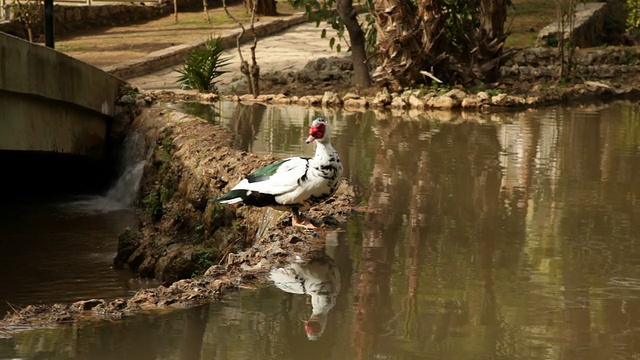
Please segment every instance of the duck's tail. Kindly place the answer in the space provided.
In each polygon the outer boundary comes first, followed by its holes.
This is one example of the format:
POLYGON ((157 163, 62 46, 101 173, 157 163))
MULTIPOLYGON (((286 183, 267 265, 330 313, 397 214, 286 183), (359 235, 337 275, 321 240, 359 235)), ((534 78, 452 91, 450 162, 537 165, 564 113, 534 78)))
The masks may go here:
POLYGON ((232 190, 227 193, 219 197, 213 198, 209 200, 212 202, 218 202, 224 204, 233 204, 238 203, 243 201, 243 194, 246 198, 246 190, 232 190))

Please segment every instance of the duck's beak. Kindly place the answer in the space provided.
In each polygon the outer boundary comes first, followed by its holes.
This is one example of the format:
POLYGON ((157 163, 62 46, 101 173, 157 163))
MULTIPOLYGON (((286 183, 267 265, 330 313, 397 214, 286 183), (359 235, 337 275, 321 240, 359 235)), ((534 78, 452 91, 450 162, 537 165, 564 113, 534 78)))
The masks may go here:
POLYGON ((315 137, 311 135, 311 136, 308 137, 306 141, 307 145, 308 144, 314 141, 315 139, 315 137))

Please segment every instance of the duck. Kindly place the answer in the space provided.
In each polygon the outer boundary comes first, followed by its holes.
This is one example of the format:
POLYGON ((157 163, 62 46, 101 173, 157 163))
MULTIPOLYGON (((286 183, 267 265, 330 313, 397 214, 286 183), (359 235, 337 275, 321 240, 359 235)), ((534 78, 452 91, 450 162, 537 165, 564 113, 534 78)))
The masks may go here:
POLYGON ((310 220, 301 216, 300 212, 308 209, 329 199, 336 191, 340 185, 342 180, 343 167, 337 152, 331 143, 331 130, 325 118, 319 117, 312 122, 306 144, 315 143, 315 153, 313 157, 291 157, 279 160, 255 171, 243 179, 229 191, 221 196, 211 199, 211 201, 226 204, 233 204, 240 203, 251 206, 262 207, 268 206, 278 210, 288 211, 292 212, 292 225, 311 229, 316 227, 310 220))
POLYGON ((309 340, 318 340, 324 333, 329 312, 335 306, 337 297, 341 287, 340 272, 333 259, 327 254, 320 251, 311 251, 305 255, 305 260, 299 257, 293 262, 284 267, 271 270, 268 279, 279 289, 288 293, 309 295, 311 299, 312 313, 304 323, 305 332, 309 340))

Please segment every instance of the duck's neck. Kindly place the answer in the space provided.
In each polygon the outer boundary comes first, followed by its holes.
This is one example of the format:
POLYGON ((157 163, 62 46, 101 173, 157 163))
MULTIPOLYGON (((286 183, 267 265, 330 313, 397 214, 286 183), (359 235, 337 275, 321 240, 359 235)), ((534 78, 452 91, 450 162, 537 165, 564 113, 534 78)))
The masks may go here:
POLYGON ((332 146, 330 142, 326 141, 328 142, 317 142, 316 145, 315 154, 314 159, 319 162, 327 162, 335 152, 335 150, 332 146))

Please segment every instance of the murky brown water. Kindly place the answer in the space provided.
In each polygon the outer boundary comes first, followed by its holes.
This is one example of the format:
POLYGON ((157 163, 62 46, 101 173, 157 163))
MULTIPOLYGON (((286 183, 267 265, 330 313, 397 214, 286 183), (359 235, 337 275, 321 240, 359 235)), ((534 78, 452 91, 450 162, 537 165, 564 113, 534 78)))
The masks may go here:
MULTIPOLYGON (((141 287, 147 286, 148 281, 138 281, 129 271, 112 269, 113 259, 116 253, 118 234, 126 227, 136 228, 137 224, 134 210, 131 205, 136 197, 139 179, 142 173, 143 144, 134 136, 130 136, 125 143, 122 174, 110 189, 98 194, 91 194, 86 188, 98 191, 96 186, 88 186, 84 178, 77 182, 67 181, 62 191, 54 180, 58 175, 54 171, 65 171, 50 165, 45 166, 51 170, 25 176, 34 183, 22 184, 23 176, 5 189, 9 194, 9 201, 5 195, 0 203, 0 317, 4 317, 7 311, 33 304, 49 304, 59 302, 71 302, 91 298, 113 298, 129 296, 141 287)), ((21 177, 13 172, 35 164, 31 161, 7 167, 10 177, 21 177)), ((39 160, 37 156, 33 154, 32 159, 39 160)), ((76 166, 70 168, 77 173, 76 166)))
POLYGON ((97 296, 109 298, 121 297, 129 294, 128 284, 131 277, 129 271, 117 271, 112 268, 113 258, 117 249, 117 237, 124 227, 136 225, 134 211, 123 209, 108 212, 93 211, 87 206, 96 206, 100 199, 94 197, 81 199, 76 198, 52 201, 45 203, 38 202, 25 205, 12 205, 10 211, 0 211, 1 246, 0 257, 0 318, 12 307, 22 307, 30 304, 62 302, 72 302, 97 296))
MULTIPOLYGON (((0 341, 0 358, 95 359, 302 359, 619 359, 640 358, 640 166, 640 107, 628 104, 563 109, 557 108, 480 117, 480 123, 445 113, 377 115, 372 112, 324 114, 333 126, 334 142, 346 166, 345 173, 355 187, 361 204, 375 210, 353 217, 342 232, 328 234, 325 257, 282 270, 284 274, 298 273, 304 282, 282 275, 277 286, 234 294, 217 303, 195 309, 130 318, 120 322, 85 324, 63 329, 28 331, 0 341)), ((219 110, 223 118, 212 118, 238 131, 237 147, 284 156, 313 153, 302 141, 310 120, 321 113, 294 107, 245 107, 237 109, 225 103, 219 110)))

